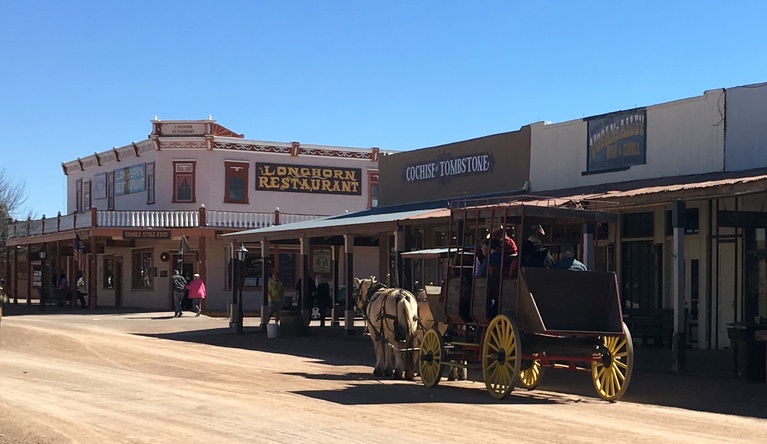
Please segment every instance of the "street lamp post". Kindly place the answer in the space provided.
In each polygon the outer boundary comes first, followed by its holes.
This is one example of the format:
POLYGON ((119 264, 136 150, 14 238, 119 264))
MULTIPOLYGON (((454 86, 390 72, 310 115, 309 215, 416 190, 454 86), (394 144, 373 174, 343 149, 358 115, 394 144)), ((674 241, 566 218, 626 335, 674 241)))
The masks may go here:
POLYGON ((237 258, 238 276, 237 280, 238 292, 237 305, 238 303, 237 321, 236 328, 237 334, 243 334, 243 328, 244 317, 243 308, 243 299, 242 292, 244 284, 244 261, 248 251, 245 247, 243 242, 236 251, 237 258))

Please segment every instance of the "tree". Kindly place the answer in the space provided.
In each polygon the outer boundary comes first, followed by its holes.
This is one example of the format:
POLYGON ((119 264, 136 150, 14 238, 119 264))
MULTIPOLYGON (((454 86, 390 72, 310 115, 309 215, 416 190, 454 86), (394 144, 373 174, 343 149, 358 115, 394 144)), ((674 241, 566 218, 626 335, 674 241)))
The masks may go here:
POLYGON ((5 276, 7 268, 6 245, 8 237, 8 223, 13 221, 12 216, 20 211, 22 206, 26 202, 27 196, 24 182, 19 183, 13 181, 11 177, 7 174, 5 168, 0 171, 0 276, 7 281, 8 276, 5 276))
POLYGON ((3 224, 13 214, 18 212, 27 199, 26 188, 24 183, 14 183, 12 179, 3 168, 0 172, 0 214, 3 224))

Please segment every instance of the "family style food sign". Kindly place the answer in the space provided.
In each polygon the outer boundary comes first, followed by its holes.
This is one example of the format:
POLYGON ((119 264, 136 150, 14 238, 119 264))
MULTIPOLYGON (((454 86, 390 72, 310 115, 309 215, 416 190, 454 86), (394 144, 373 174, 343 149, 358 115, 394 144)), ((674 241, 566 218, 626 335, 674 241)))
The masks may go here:
POLYGON ((312 193, 346 195, 361 195, 361 169, 333 167, 327 167, 266 163, 256 162, 256 190, 312 193))

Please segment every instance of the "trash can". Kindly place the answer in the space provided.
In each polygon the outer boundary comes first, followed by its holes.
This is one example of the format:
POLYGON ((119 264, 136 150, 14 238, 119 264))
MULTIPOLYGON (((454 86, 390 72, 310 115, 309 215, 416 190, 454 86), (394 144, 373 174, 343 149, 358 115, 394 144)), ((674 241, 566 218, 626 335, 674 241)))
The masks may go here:
POLYGON ((731 348, 733 355, 733 374, 734 378, 751 382, 766 382, 765 369, 767 362, 765 355, 765 343, 758 341, 755 337, 756 328, 743 324, 736 323, 728 327, 728 336, 731 342, 731 348))

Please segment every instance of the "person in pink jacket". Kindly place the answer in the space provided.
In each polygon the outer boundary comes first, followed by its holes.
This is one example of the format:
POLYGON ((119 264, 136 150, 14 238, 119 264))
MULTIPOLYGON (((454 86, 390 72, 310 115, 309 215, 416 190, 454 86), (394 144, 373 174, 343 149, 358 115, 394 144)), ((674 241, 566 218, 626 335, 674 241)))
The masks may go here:
POLYGON ((201 279, 199 274, 194 274, 191 282, 187 284, 185 288, 189 291, 188 296, 193 302, 194 308, 197 312, 196 316, 200 316, 201 312, 201 305, 202 301, 206 296, 206 289, 204 284, 201 279))

